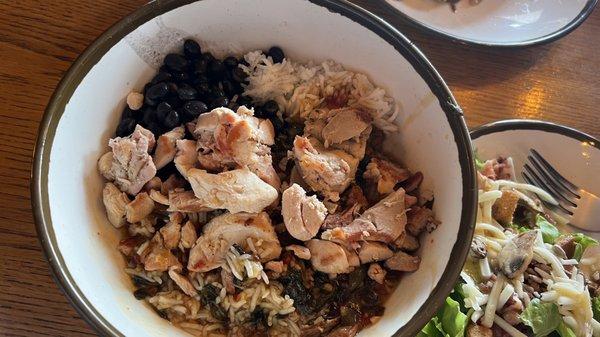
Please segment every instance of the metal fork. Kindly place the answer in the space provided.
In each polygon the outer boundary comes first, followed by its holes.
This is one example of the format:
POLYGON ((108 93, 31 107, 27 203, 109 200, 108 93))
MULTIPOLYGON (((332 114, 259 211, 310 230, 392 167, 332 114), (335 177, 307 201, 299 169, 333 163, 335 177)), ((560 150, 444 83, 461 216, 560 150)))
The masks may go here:
POLYGON ((527 158, 528 162, 524 164, 522 174, 523 179, 528 183, 541 188, 546 191, 557 201, 556 205, 541 199, 547 209, 564 218, 566 222, 573 226, 587 231, 600 232, 600 198, 593 194, 584 190, 571 182, 558 172, 536 149, 531 149, 527 158))

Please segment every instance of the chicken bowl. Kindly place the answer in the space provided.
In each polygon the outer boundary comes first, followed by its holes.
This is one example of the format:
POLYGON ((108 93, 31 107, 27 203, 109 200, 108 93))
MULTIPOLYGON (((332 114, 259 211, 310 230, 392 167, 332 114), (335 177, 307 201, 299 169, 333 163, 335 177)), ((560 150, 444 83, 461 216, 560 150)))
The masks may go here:
POLYGON ((57 89, 43 120, 36 151, 32 192, 38 233, 58 282, 83 317, 103 335, 294 336, 414 336, 439 307, 457 279, 471 241, 477 201, 470 141, 460 109, 443 81, 422 54, 399 32, 364 10, 346 2, 293 0, 216 1, 206 0, 149 3, 107 31, 75 63, 57 89))

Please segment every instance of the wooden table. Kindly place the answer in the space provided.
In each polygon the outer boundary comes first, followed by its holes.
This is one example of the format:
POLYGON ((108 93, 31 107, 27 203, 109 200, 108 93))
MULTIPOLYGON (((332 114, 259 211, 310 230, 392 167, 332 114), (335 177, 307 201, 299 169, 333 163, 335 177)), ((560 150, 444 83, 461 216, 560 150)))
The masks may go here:
MULTIPOLYGON (((141 0, 92 0, 78 1, 56 0, 51 1, 22 0, 18 1, 0 1, 0 127, 0 336, 67 336, 90 335, 95 334, 78 315, 55 285, 37 239, 30 206, 29 182, 32 153, 43 111, 57 83, 71 64, 89 43, 115 22, 145 2, 141 0)), ((441 73, 463 108, 470 127, 491 121, 509 118, 536 118, 567 124, 600 138, 600 111, 600 11, 598 10, 575 32, 552 44, 520 50, 495 50, 454 44, 440 38, 428 36, 401 22, 376 1, 355 0, 395 25, 419 46, 441 73)))

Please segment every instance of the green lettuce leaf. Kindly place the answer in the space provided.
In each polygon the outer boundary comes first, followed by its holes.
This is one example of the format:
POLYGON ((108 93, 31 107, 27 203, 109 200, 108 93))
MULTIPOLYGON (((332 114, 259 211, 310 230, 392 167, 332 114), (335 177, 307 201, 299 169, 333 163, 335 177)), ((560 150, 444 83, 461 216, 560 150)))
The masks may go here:
POLYGON ((542 234, 543 241, 550 244, 554 244, 555 242, 561 234, 560 231, 545 218, 541 215, 539 213, 536 217, 536 224, 539 228, 542 234))
POLYGON ((479 159, 480 158, 475 157, 475 165, 477 170, 480 171, 483 169, 485 163, 486 162, 479 159))
POLYGON ((561 337, 577 337, 573 330, 569 327, 561 320, 561 321, 556 331, 557 331, 560 336, 561 337))
POLYGON ((422 330, 416 337, 464 337, 469 318, 470 315, 466 314, 461 311, 460 303, 449 297, 448 297, 443 307, 438 312, 422 330))
POLYGON ((595 320, 600 321, 600 297, 596 297, 592 299, 592 304, 593 316, 595 320))
POLYGON ((571 234, 574 239, 576 243, 575 247, 574 258, 579 261, 583 255, 583 254, 588 247, 600 244, 596 240, 590 237, 580 233, 574 233, 576 234, 571 234))
POLYGON ((559 313, 557 304, 551 303, 543 303, 538 299, 533 299, 521 315, 520 318, 522 322, 532 328, 535 337, 543 337, 548 335, 558 328, 562 320, 559 313))

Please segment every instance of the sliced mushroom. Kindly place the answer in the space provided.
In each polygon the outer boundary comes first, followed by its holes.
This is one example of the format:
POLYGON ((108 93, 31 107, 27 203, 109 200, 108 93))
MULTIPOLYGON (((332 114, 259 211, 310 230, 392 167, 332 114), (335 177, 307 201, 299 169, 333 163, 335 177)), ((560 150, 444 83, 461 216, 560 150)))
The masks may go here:
POLYGON ((171 267, 168 272, 169 277, 176 283, 187 296, 195 297, 198 293, 197 291, 188 278, 182 275, 178 272, 178 268, 174 267, 171 267))
POLYGON ((373 262, 379 261, 386 260, 394 255, 391 249, 388 248, 385 244, 378 242, 372 242, 368 241, 363 243, 359 251, 358 255, 361 263, 366 264, 373 262))
POLYGON ((479 237, 477 237, 477 236, 473 238, 470 249, 470 256, 476 259, 484 259, 487 255, 487 250, 485 242, 479 237))
POLYGON ((390 258, 385 261, 385 266, 390 269, 398 271, 412 272, 418 269, 421 261, 419 257, 410 255, 401 251, 398 251, 390 258))
POLYGON ((307 247, 299 245, 294 244, 292 245, 286 246, 285 249, 287 251, 291 251, 295 254, 294 255, 301 259, 305 260, 309 260, 311 259, 311 255, 310 251, 307 247))
POLYGON ((117 228, 122 227, 126 222, 126 207, 130 201, 126 193, 122 192, 113 184, 109 182, 105 184, 103 191, 103 201, 107 214, 108 220, 117 228))
POLYGON ((410 252, 418 250, 420 246, 419 239, 414 236, 406 232, 403 232, 393 243, 396 248, 401 250, 410 252))
POLYGON ((128 222, 133 223, 138 222, 145 218, 150 214, 151 214, 154 208, 154 202, 145 191, 141 193, 137 194, 134 200, 127 204, 125 208, 126 214, 126 218, 128 222))
POLYGON ((368 269, 367 274, 370 278, 380 284, 383 284, 385 277, 387 273, 385 269, 381 267, 378 263, 374 263, 370 265, 368 269))
POLYGON ((433 212, 430 208, 416 206, 407 211, 407 223, 406 228, 409 233, 414 236, 417 236, 421 233, 426 229, 428 224, 434 220, 433 216, 433 212))
POLYGON ((504 245, 497 258, 500 268, 504 275, 511 279, 519 276, 525 271, 533 258, 533 248, 538 234, 536 230, 526 232, 514 237, 504 245))
POLYGON ((318 200, 316 196, 307 197, 304 189, 297 184, 293 184, 282 193, 282 215, 287 231, 295 238, 302 241, 307 241, 314 237, 317 233, 327 214, 327 210, 321 201, 318 200))
POLYGON ((313 239, 305 243, 306 247, 310 250, 311 256, 311 262, 314 269, 325 273, 336 274, 350 272, 351 268, 345 249, 341 246, 333 242, 324 240, 313 239))

